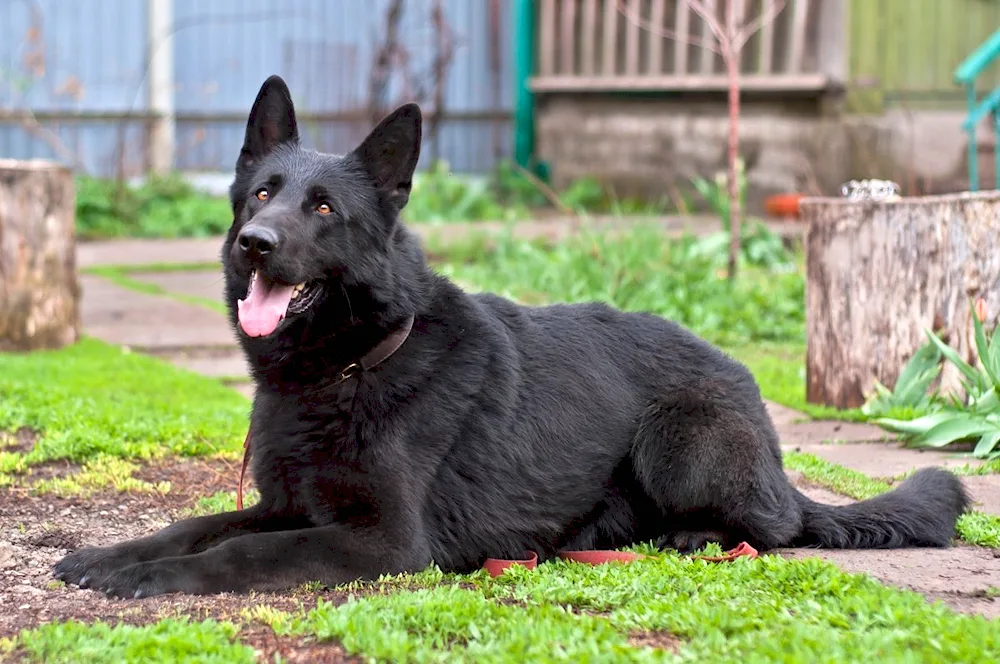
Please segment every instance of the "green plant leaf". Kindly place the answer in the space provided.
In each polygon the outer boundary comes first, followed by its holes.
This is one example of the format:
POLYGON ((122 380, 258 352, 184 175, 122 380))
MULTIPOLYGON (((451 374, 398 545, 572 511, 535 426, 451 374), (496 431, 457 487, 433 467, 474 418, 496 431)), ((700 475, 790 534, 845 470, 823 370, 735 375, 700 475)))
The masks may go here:
POLYGON ((983 374, 963 360, 954 349, 945 343, 934 333, 929 330, 925 330, 926 334, 931 340, 940 350, 944 357, 959 369, 966 378, 974 385, 979 386, 983 385, 983 374))
POLYGON ((896 383, 896 391, 905 390, 912 384, 919 382, 926 372, 938 366, 942 356, 939 348, 934 344, 929 342, 917 350, 903 368, 900 373, 896 383))
POLYGON ((974 325, 975 337, 979 359, 981 364, 989 377, 994 387, 1000 386, 1000 379, 990 357, 990 350, 982 324, 976 312, 974 301, 970 300, 970 309, 974 325))
POLYGON ((952 443, 980 436, 986 433, 1000 431, 1000 427, 983 419, 979 419, 968 413, 958 412, 951 414, 951 418, 938 424, 914 440, 915 445, 930 447, 943 447, 952 443))
POLYGON ((910 420, 903 420, 888 418, 880 418, 873 421, 878 425, 882 427, 905 435, 914 436, 921 435, 941 424, 950 420, 954 417, 954 413, 950 411, 940 411, 910 420))
POLYGON ((994 450, 1000 440, 1000 430, 984 434, 980 439, 973 452, 974 457, 979 458, 987 458, 994 450))
POLYGON ((978 413, 995 413, 1000 411, 1000 397, 995 387, 991 387, 980 395, 970 400, 969 409, 978 413))

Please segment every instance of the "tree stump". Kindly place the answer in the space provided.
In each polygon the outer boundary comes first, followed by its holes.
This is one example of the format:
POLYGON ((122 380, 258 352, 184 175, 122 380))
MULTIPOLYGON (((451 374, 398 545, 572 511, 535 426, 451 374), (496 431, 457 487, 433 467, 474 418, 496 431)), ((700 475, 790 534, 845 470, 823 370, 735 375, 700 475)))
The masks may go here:
MULTIPOLYGON (((863 405, 875 379, 892 389, 903 366, 928 339, 924 329, 934 330, 966 360, 974 363, 977 356, 969 300, 984 297, 990 326, 1000 310, 1000 191, 904 198, 893 201, 851 201, 839 198, 812 198, 801 201, 802 219, 809 224, 806 235, 807 401, 844 409, 863 405)), ((957 371, 947 362, 940 378, 943 391, 959 388, 957 371)))
POLYGON ((0 159, 0 351, 26 351, 57 348, 75 342, 79 336, 79 283, 76 271, 75 220, 75 186, 72 171, 58 164, 39 160, 23 161, 0 159))

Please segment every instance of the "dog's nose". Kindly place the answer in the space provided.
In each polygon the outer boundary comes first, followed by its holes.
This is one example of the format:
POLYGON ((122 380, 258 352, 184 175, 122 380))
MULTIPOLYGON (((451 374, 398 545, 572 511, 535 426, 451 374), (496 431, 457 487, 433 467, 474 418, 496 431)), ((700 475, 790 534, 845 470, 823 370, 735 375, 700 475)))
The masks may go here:
POLYGON ((242 229, 238 235, 238 243, 240 248, 247 254, 251 256, 263 257, 274 251, 277 247, 278 243, 278 238, 275 232, 265 227, 257 226, 250 226, 242 229))

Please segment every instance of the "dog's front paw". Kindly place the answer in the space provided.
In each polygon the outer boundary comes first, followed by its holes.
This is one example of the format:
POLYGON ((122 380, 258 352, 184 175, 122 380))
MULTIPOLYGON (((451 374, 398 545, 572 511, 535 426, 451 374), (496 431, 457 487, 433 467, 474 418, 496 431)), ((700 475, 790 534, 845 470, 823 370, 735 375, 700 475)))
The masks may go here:
POLYGON ((139 562, 138 556, 121 546, 114 547, 91 547, 79 550, 67 555, 55 565, 53 572, 55 578, 71 585, 77 585, 82 588, 99 587, 108 576, 117 571, 139 562))
POLYGON ((178 571, 177 566, 163 561, 149 561, 132 565, 111 574, 99 585, 93 586, 110 596, 125 599, 137 599, 178 592, 189 591, 197 592, 184 573, 178 571))

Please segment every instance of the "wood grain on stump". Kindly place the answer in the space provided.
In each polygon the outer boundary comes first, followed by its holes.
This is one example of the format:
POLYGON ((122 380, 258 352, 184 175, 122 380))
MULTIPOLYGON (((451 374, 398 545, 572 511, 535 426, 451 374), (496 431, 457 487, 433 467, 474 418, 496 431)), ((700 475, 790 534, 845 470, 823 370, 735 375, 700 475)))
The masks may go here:
MULTIPOLYGON (((969 362, 977 357, 969 301, 982 296, 987 303, 987 327, 995 323, 1000 306, 1000 191, 906 198, 890 202, 854 202, 838 198, 812 198, 801 201, 802 218, 809 225, 806 237, 807 401, 842 408, 859 407, 872 390, 875 378, 892 389, 901 369, 917 349, 927 342, 925 328, 935 330, 969 362)), ((947 363, 941 375, 941 388, 948 390, 959 387, 957 372, 947 363)))
POLYGON ((44 161, 21 161, 0 159, 0 351, 23 351, 56 348, 75 342, 79 336, 79 286, 75 261, 75 187, 72 171, 60 165, 44 161))

